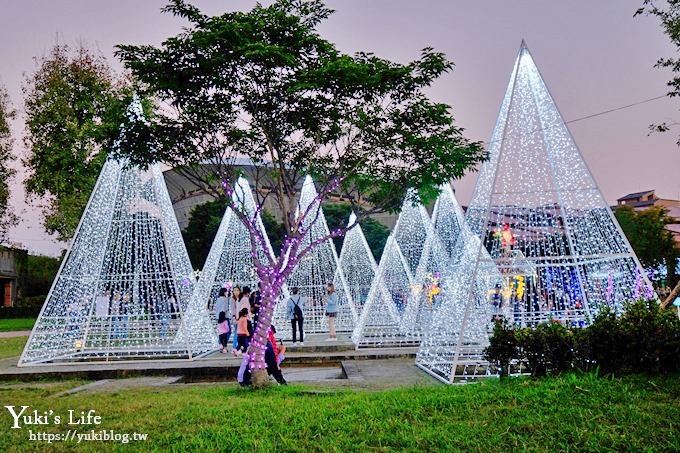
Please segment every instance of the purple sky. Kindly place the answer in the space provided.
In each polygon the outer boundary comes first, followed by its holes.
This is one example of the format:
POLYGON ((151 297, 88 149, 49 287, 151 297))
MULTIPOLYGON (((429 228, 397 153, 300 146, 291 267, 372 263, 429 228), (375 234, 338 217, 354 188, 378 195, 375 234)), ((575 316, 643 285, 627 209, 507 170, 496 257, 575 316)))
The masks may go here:
MULTIPOLYGON (((572 0, 568 2, 550 2, 543 0, 436 1, 390 0, 327 0, 336 13, 320 27, 322 34, 346 52, 371 51, 381 57, 406 62, 418 57, 420 49, 429 45, 444 53, 457 64, 453 72, 439 80, 430 91, 434 99, 452 105, 454 117, 472 139, 486 141, 490 136, 520 43, 524 38, 564 117, 568 121, 665 94, 669 73, 652 67, 659 56, 674 56, 674 51, 655 19, 631 17, 643 0, 572 0)), ((184 22, 158 12, 165 2, 153 0, 63 0, 59 1, 3 0, 0 34, 0 82, 6 86, 17 110, 22 108, 21 92, 22 74, 34 68, 33 57, 47 53, 57 37, 70 45, 82 41, 97 47, 118 70, 121 65, 112 58, 117 43, 156 44, 179 31, 184 22)), ((653 122, 680 122, 676 101, 663 99, 571 124, 570 129, 608 202, 630 192, 655 188, 661 197, 680 199, 680 150, 675 144, 680 127, 671 133, 647 135, 647 126, 653 122)), ((33 251, 56 255, 65 245, 50 239, 42 230, 36 209, 24 204, 19 175, 13 184, 12 207, 25 219, 10 232, 10 238, 33 251)), ((215 15, 229 9, 249 9, 255 2, 242 0, 220 1, 195 1, 203 11, 215 15)), ((454 183, 460 203, 467 204, 474 186, 475 173, 454 183)), ((22 117, 15 123, 17 155, 24 152, 21 146, 22 117)))

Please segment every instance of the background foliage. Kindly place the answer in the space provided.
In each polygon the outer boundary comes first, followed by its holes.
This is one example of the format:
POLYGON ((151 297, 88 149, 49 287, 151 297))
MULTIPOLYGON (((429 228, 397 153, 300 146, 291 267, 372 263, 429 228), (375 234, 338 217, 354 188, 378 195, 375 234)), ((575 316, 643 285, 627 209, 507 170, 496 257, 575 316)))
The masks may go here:
MULTIPOLYGON (((655 16, 659 19, 664 32, 668 37, 670 41, 676 48, 676 54, 680 47, 680 0, 643 0, 643 6, 636 11, 635 15, 645 14, 655 16)), ((668 97, 675 97, 680 95, 680 58, 674 57, 661 57, 654 67, 670 69, 673 74, 672 79, 668 81, 667 86, 671 89, 668 93, 668 97)), ((665 122, 658 124, 654 124, 650 126, 650 130, 662 132, 669 130, 669 128, 677 123, 670 124, 665 122)), ((680 137, 677 142, 680 146, 680 137)))
POLYGON ((6 237, 7 231, 9 227, 17 222, 17 218, 12 209, 9 209, 8 203, 10 194, 9 188, 9 184, 16 171, 10 167, 9 163, 13 158, 12 150, 13 142, 11 134, 11 120, 15 117, 16 113, 12 107, 6 89, 0 85, 0 244, 6 237))
POLYGON ((676 223, 676 220, 668 215, 668 210, 662 207, 651 207, 643 210, 637 211, 630 206, 618 206, 614 211, 615 216, 644 268, 656 268, 660 266, 666 267, 668 279, 667 284, 671 287, 677 283, 679 278, 676 271, 678 258, 680 258, 680 248, 669 231, 665 229, 666 225, 676 223))
POLYGON ((42 208, 44 216, 43 226, 48 233, 57 233, 60 240, 67 240, 73 235, 107 155, 119 133, 119 127, 123 123, 125 110, 131 99, 131 87, 128 81, 113 72, 105 58, 82 45, 76 48, 57 42, 47 55, 36 59, 36 69, 27 75, 23 89, 26 121, 26 134, 24 139, 28 154, 23 162, 29 174, 24 183, 28 198, 42 208))
POLYGON ((487 156, 481 145, 464 137, 463 130, 455 124, 448 105, 430 101, 425 91, 438 77, 454 68, 444 55, 426 46, 418 59, 404 65, 362 51, 349 56, 321 36, 317 27, 333 12, 319 0, 278 0, 267 6, 258 4, 248 12, 232 12, 210 17, 183 0, 172 0, 164 10, 190 22, 184 32, 165 40, 161 46, 120 45, 117 54, 149 94, 169 108, 159 109, 148 124, 129 124, 120 151, 137 162, 162 161, 193 174, 201 187, 221 191, 221 182, 233 182, 236 175, 234 160, 246 158, 257 167, 255 185, 272 188, 265 195, 276 199, 289 237, 296 234, 294 195, 306 173, 313 175, 322 198, 332 192, 369 204, 372 210, 398 210, 409 186, 417 188, 425 204, 436 196, 439 185, 459 176, 487 156), (195 164, 209 162, 214 170, 207 174, 195 164), (340 187, 329 187, 340 179, 340 187))
MULTIPOLYGON (((380 260, 384 248, 390 231, 387 227, 375 219, 367 216, 362 216, 359 224, 376 261, 380 260)), ((350 215, 353 209, 351 205, 346 203, 324 203, 323 208, 328 226, 330 230, 347 226, 350 215)), ((333 239, 338 255, 341 251, 344 237, 338 237, 333 239)))
MULTIPOLYGON (((182 232, 192 264, 197 269, 202 268, 208 255, 226 208, 226 202, 223 197, 216 200, 207 202, 197 206, 192 210, 187 227, 182 232)), ((370 248, 377 260, 379 260, 390 230, 372 217, 364 217, 360 222, 370 248)), ((266 208, 262 213, 262 221, 275 254, 279 253, 285 233, 285 227, 266 208)), ((335 203, 324 203, 323 208, 328 225, 330 229, 346 226, 351 212, 351 206, 347 204, 335 203)), ((343 238, 335 238, 334 242, 338 255, 341 250, 343 238)))

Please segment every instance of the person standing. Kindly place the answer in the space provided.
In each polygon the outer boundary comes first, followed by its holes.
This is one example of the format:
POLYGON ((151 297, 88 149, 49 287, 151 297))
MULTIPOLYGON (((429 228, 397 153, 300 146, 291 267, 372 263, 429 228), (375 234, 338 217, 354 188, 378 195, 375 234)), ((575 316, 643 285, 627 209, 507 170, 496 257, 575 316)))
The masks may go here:
POLYGON ((252 337, 254 330, 252 320, 252 315, 250 302, 250 298, 251 292, 249 286, 244 286, 241 294, 241 298, 239 304, 239 315, 243 310, 247 310, 247 323, 248 327, 249 337, 252 337))
POLYGON ((176 299, 172 293, 168 298, 168 306, 171 314, 171 318, 174 319, 178 319, 180 315, 180 308, 178 304, 176 299))
MULTIPOLYGON (((231 294, 229 298, 229 312, 231 315, 231 325, 235 330, 236 326, 237 316, 239 312, 238 306, 240 301, 241 290, 240 286, 236 285, 232 288, 231 294)), ((237 341, 237 335, 233 335, 233 342, 232 344, 233 350, 236 350, 238 346, 237 341)))
POLYGON ((226 351, 229 336, 228 332, 232 331, 230 324, 229 326, 230 316, 229 308, 230 302, 227 296, 227 288, 220 288, 214 307, 215 316, 217 320, 218 332, 222 352, 226 351))
POLYGON ((121 316, 123 320, 122 327, 122 338, 127 338, 129 331, 129 323, 128 323, 132 309, 131 298, 130 294, 126 291, 122 296, 121 307, 121 316))
POLYGON ((258 289, 250 294, 250 310, 252 317, 252 322, 255 329, 258 322, 261 303, 261 282, 258 282, 258 289))
POLYGON ((271 324, 268 334, 268 341, 265 353, 265 362, 267 367, 267 371, 270 376, 273 376, 278 383, 283 385, 288 384, 282 374, 280 364, 283 359, 283 354, 285 351, 285 346, 281 345, 281 350, 277 343, 275 335, 276 331, 275 326, 271 324))
POLYGON ((122 318, 120 314, 121 312, 121 293, 116 290, 113 295, 110 307, 110 311, 112 336, 117 339, 121 337, 122 333, 122 318))
POLYGON ((328 282, 327 289, 326 312, 326 316, 328 317, 329 335, 328 341, 336 341, 337 339, 335 327, 335 323, 338 311, 338 297, 335 288, 334 284, 328 282))
POLYGON ((171 308, 168 299, 163 295, 158 295, 157 300, 157 304, 156 309, 159 314, 161 322, 160 336, 164 338, 167 336, 170 322, 171 314, 171 308))
POLYGON ((244 286, 242 290, 240 298, 236 312, 240 314, 243 309, 246 309, 248 313, 248 319, 251 320, 250 300, 250 296, 251 292, 249 286, 244 286))
POLYGON ((105 319, 109 314, 109 309, 111 296, 110 291, 107 290, 102 292, 102 294, 96 299, 95 310, 95 317, 105 319))
POLYGON ((218 324, 217 324, 220 346, 221 346, 220 351, 222 353, 227 353, 227 349, 230 332, 230 328, 228 320, 224 311, 221 311, 217 320, 218 324))
POLYGON ((229 300, 226 295, 228 289, 224 288, 220 288, 218 295, 216 299, 214 307, 214 311, 216 319, 220 319, 220 313, 224 312, 229 320, 229 300))
POLYGON ((296 287, 292 289, 292 293, 287 302, 287 309, 288 317, 291 321, 292 329, 292 341, 294 345, 296 342, 296 330, 299 329, 300 339, 300 345, 304 345, 303 316, 303 310, 305 302, 304 298, 299 293, 299 288, 296 287))
POLYGON ((243 308, 239 313, 239 316, 237 320, 237 337, 238 347, 236 351, 234 351, 234 355, 240 355, 247 351, 249 343, 250 333, 248 327, 249 320, 248 319, 248 312, 247 308, 243 308))

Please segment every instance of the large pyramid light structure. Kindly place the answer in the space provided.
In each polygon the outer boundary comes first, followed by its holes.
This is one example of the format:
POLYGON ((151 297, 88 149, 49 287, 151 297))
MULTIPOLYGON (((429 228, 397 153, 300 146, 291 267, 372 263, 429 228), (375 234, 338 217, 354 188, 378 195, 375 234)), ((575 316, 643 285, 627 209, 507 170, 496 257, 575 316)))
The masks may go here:
MULTIPOLYGON (((345 235, 339 259, 339 266, 336 272, 335 281, 336 286, 342 284, 341 279, 343 275, 350 292, 350 296, 359 316, 368 296, 369 292, 377 270, 377 265, 371 250, 367 242, 360 225, 356 225, 345 235)), ((348 226, 353 225, 356 221, 356 215, 352 212, 348 222, 348 226)))
POLYGON ((449 382, 466 370, 465 364, 480 358, 483 342, 475 341, 469 331, 475 328, 473 318, 486 291, 488 312, 507 317, 518 326, 532 326, 551 319, 574 325, 586 325, 603 306, 620 312, 625 301, 634 299, 637 285, 648 297, 653 297, 651 286, 582 157, 530 55, 526 45, 522 43, 488 149, 491 158, 482 167, 465 220, 475 238, 480 238, 478 250, 472 254, 472 264, 467 264, 471 254, 460 243, 453 254, 463 258, 458 265, 469 274, 453 279, 473 281, 450 302, 451 310, 463 311, 455 332, 444 328, 455 324, 443 319, 449 314, 437 312, 438 323, 433 324, 432 337, 421 345, 418 363, 449 382), (489 273, 495 264, 501 276, 500 289, 492 277, 488 279, 489 288, 479 288, 480 274, 489 273))
MULTIPOLYGON (((355 326, 357 315, 344 275, 338 265, 338 258, 333 241, 329 239, 320 243, 298 262, 286 282, 288 289, 299 288, 300 294, 308 300, 303 310, 304 330, 306 334, 328 332, 327 319, 325 315, 327 293, 326 288, 328 283, 335 282, 336 290, 339 300, 339 310, 336 320, 336 331, 341 332, 351 332, 355 326)), ((329 234, 329 230, 321 206, 321 202, 311 177, 307 175, 302 187, 296 215, 299 219, 301 213, 309 212, 302 225, 307 231, 302 240, 301 250, 313 242, 329 234)), ((276 325, 291 325, 286 315, 286 303, 278 303, 275 311, 274 320, 276 325)), ((279 328, 276 335, 287 339, 291 334, 290 329, 279 328)))
POLYGON ((351 337, 357 348, 364 347, 389 346, 404 344, 409 345, 418 340, 409 335, 402 334, 400 327, 402 313, 412 298, 412 278, 408 265, 393 235, 390 235, 386 243, 375 278, 373 282, 367 299, 356 327, 351 337))
MULTIPOLYGON (((104 165, 75 234, 72 245, 63 262, 19 361, 19 365, 131 359, 166 358, 192 358, 214 348, 215 338, 204 306, 190 306, 195 279, 159 165, 153 165, 145 169, 129 166, 125 162, 109 159, 104 165), (180 328, 188 333, 178 342, 177 334, 180 328)), ((129 114, 142 121, 141 107, 137 101, 132 104, 129 114)))
MULTIPOLYGON (((258 279, 251 253, 251 241, 249 231, 231 208, 227 208, 221 222, 204 266, 193 296, 197 305, 205 304, 212 307, 221 287, 229 289, 238 284, 241 288, 248 286, 254 291, 257 287, 258 279)), ((259 214, 256 208, 256 204, 248 181, 242 177, 237 180, 232 197, 233 201, 248 218, 253 219, 265 242, 264 246, 258 245, 257 249, 258 258, 262 263, 266 263, 269 257, 274 257, 273 252, 259 214)), ((215 314, 210 310, 211 316, 215 314)))

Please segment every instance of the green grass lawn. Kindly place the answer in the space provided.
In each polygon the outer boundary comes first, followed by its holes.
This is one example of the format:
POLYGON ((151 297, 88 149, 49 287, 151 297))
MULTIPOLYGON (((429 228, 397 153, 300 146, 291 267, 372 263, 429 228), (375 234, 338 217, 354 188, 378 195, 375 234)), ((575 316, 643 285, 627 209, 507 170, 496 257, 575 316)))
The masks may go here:
POLYGON ((12 338, 4 338, 0 339, 0 359, 11 357, 16 357, 20 356, 27 341, 29 337, 14 337, 12 338))
POLYGON ((14 319, 0 319, 0 332, 31 330, 35 322, 35 318, 18 318, 14 319))
MULTIPOLYGON (((634 376, 615 379, 568 375, 564 377, 538 380, 516 379, 505 382, 491 380, 475 385, 400 389, 376 392, 343 390, 329 393, 298 386, 276 387, 257 392, 222 383, 134 389, 56 397, 57 387, 16 388, 0 387, 0 405, 29 405, 40 412, 50 410, 65 417, 69 408, 77 411, 95 409, 102 418, 102 424, 93 428, 123 433, 148 433, 148 441, 125 444, 111 442, 84 442, 78 446, 82 450, 191 451, 417 451, 640 451, 680 451, 680 381, 677 376, 634 376)), ((73 442, 57 442, 50 445, 28 439, 30 428, 8 429, 12 421, 7 411, 3 410, 0 420, 0 451, 64 451, 74 448, 73 442)), ((66 434, 70 426, 33 427, 34 431, 66 434)), ((93 427, 73 427, 84 433, 93 427)))

